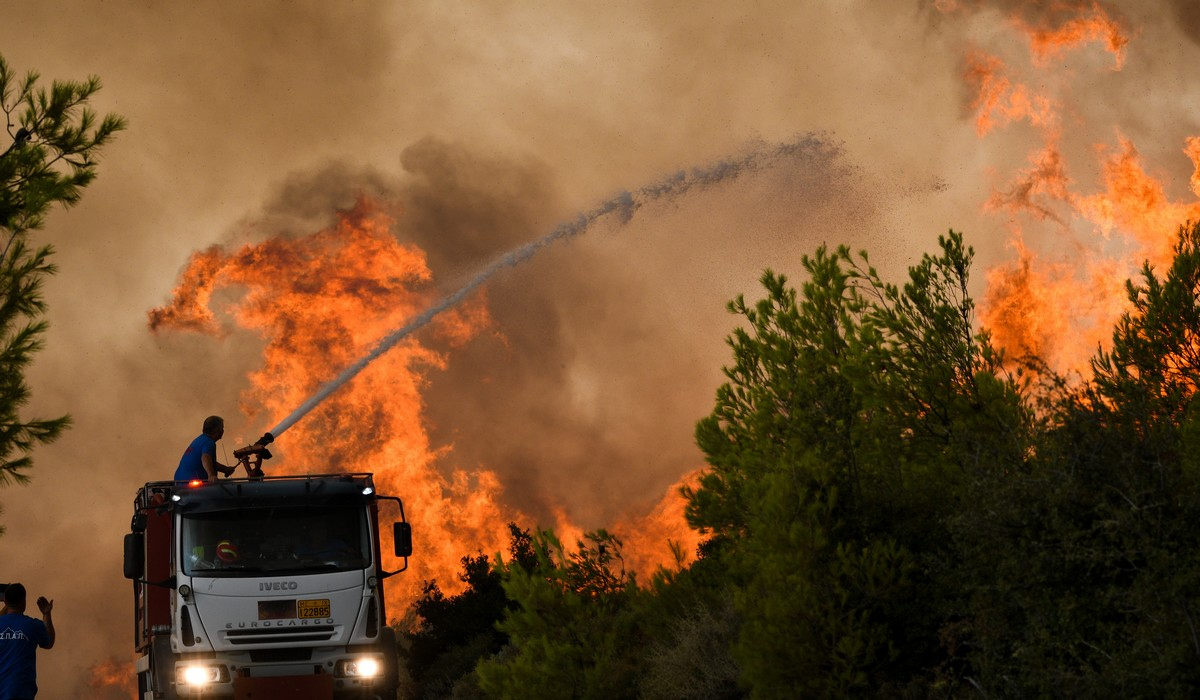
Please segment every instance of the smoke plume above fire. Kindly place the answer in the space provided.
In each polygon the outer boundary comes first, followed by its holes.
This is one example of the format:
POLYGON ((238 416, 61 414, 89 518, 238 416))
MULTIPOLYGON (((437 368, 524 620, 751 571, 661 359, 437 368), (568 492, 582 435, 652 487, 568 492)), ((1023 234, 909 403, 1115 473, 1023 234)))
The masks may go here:
POLYGON ((55 599, 61 645, 38 659, 46 697, 115 697, 128 660, 130 613, 118 546, 138 484, 171 475, 180 452, 210 413, 227 417, 226 452, 257 438, 395 330, 469 284, 489 265, 615 197, 683 171, 800 141, 810 146, 736 178, 643 206, 633 217, 607 216, 513 268, 506 267, 386 352, 286 431, 269 470, 372 470, 410 506, 417 552, 393 594, 403 599, 426 577, 452 589, 460 556, 503 549, 506 521, 557 528, 565 538, 602 525, 624 536, 634 569, 670 560, 665 539, 685 537, 675 487, 704 464, 691 438, 695 421, 710 411, 733 322, 723 305, 739 292, 753 298, 764 267, 797 276, 800 256, 824 242, 868 249, 881 272, 895 280, 951 226, 980 252, 974 287, 982 321, 1010 354, 1039 353, 1060 370, 1081 369, 1125 304, 1121 284, 1144 260, 1163 265, 1178 224, 1198 214, 1200 12, 1187 0, 912 0, 908 2, 523 4, 465 7, 434 3, 267 2, 224 7, 180 3, 153 9, 125 0, 103 6, 55 0, 6 8, 0 50, 16 70, 36 69, 48 78, 102 77, 100 111, 122 112, 132 122, 78 207, 53 214, 41 236, 56 247, 60 271, 47 287, 52 332, 32 376, 35 414, 73 413, 75 429, 38 454, 31 487, 3 491, 2 575, 55 599))

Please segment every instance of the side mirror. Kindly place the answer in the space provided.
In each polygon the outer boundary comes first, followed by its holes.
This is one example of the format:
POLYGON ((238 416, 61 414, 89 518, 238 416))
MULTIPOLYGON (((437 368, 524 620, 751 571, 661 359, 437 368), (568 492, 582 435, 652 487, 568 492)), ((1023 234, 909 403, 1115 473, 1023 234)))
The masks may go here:
POLYGON ((139 532, 124 535, 124 557, 123 570, 125 578, 134 580, 142 578, 144 574, 144 534, 139 532))
POLYGON ((412 553, 412 538, 411 525, 406 522, 396 522, 394 525, 394 552, 396 557, 409 557, 412 553))

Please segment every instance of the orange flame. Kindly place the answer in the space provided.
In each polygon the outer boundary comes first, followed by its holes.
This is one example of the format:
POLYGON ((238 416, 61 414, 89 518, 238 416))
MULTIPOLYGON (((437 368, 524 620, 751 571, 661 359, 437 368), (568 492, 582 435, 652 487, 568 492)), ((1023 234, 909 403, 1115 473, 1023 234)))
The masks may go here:
MULTIPOLYGON (((150 311, 150 327, 156 331, 179 329, 221 335, 219 315, 259 334, 265 342, 262 365, 251 374, 241 402, 244 413, 263 422, 285 416, 341 370, 369 352, 379 340, 432 303, 431 274, 421 250, 399 243, 391 231, 395 221, 371 202, 363 199, 352 211, 342 212, 336 225, 307 236, 270 240, 229 251, 217 246, 193 255, 169 306, 150 311), (228 308, 211 309, 215 292, 230 286, 244 291, 228 308)), ((388 596, 393 615, 400 614, 426 579, 436 579, 447 593, 456 592, 461 557, 477 552, 504 552, 508 544, 507 522, 537 526, 504 501, 504 487, 496 473, 486 468, 444 474, 435 466, 440 453, 432 449, 422 417, 423 370, 446 366, 454 350, 494 324, 482 294, 439 316, 431 328, 434 338, 448 349, 435 351, 414 338, 407 338, 330 396, 291 429, 277 446, 280 458, 267 466, 276 473, 374 472, 379 492, 403 497, 417 546, 408 575, 391 579, 388 596)), ((563 543, 572 543, 583 533, 561 512, 555 527, 563 543)), ((662 535, 679 539, 686 528, 682 517, 662 535)))
POLYGON ((981 320, 993 333, 992 339, 996 344, 1022 356, 1029 355, 1044 357, 1054 339, 1064 337, 1065 321, 1049 311, 1050 301, 1053 296, 1049 275, 1034 270, 1033 257, 1019 237, 1010 243, 1018 252, 1018 260, 1006 266, 996 268, 988 272, 988 286, 981 312, 981 320))
MULTIPOLYGON (((1019 19, 1015 20, 1018 26, 1028 35, 1032 55, 1036 61, 1042 63, 1084 43, 1101 42, 1114 58, 1114 68, 1119 70, 1123 66, 1126 48, 1130 40, 1127 32, 1120 21, 1113 17, 1096 2, 1086 3, 1074 3, 1079 14, 1054 27, 1031 25, 1019 19)), ((1057 6, 1065 9, 1071 6, 1061 2, 1057 6)))
POLYGON ((87 687, 89 691, 85 697, 97 699, 137 698, 134 663, 126 659, 113 658, 94 664, 88 671, 87 687))
MULTIPOLYGON (((341 369, 369 351, 375 341, 428 304, 430 275, 422 251, 399 244, 389 231, 393 220, 365 199, 351 211, 341 213, 336 225, 305 237, 274 239, 228 251, 216 246, 193 256, 169 305, 149 312, 151 328, 158 331, 170 328, 223 334, 210 303, 215 289, 236 286, 245 292, 223 312, 239 326, 257 332, 265 341, 262 366, 251 374, 240 403, 249 417, 286 415, 341 369)), ((374 471, 379 492, 403 496, 408 518, 414 522, 421 555, 412 559, 412 575, 391 579, 404 584, 390 589, 389 602, 402 604, 423 578, 455 583, 459 558, 480 549, 493 552, 506 543, 503 524, 521 516, 500 503, 501 486, 493 472, 439 474, 421 418, 421 368, 442 366, 447 358, 413 340, 400 344, 290 430, 278 450, 281 458, 269 466, 277 473, 374 471)), ((433 332, 452 346, 465 341, 492 322, 479 298, 439 318, 433 332)))
POLYGON ((671 486, 653 510, 645 515, 627 518, 613 529, 622 536, 626 548, 625 560, 630 569, 639 572, 642 584, 647 582, 649 576, 660 566, 683 565, 694 559, 699 545, 705 537, 697 531, 681 527, 685 520, 684 512, 686 501, 680 492, 683 486, 697 487, 700 471, 698 470, 684 476, 671 486), (672 551, 673 547, 677 549, 680 560, 675 562, 676 552, 672 551))
POLYGON ((1193 164, 1193 173, 1190 179, 1190 184, 1192 192, 1200 198, 1200 137, 1193 136, 1186 139, 1184 151, 1193 164))
MULTIPOLYGON (((994 192, 985 205, 985 209, 999 209, 1004 208, 1019 212, 1025 210, 1041 220, 1049 219, 1064 223, 1053 207, 1054 202, 1069 202, 1072 198, 1070 190, 1071 182, 1065 171, 1065 163, 1056 141, 1051 138, 1042 149, 1032 155, 1033 167, 1016 178, 1012 186, 1005 192, 994 192)), ((1029 253, 1023 246, 1017 246, 1025 254, 1029 253)))
POLYGON ((1068 261, 1040 263, 1015 233, 1018 262, 991 271, 981 317, 1000 346, 1019 355, 1034 353, 1061 370, 1082 370, 1096 349, 1107 343, 1113 323, 1128 306, 1122 280, 1135 274, 1143 260, 1159 267, 1168 263, 1179 224, 1200 217, 1200 202, 1187 203, 1170 201, 1161 182, 1147 174, 1131 141, 1119 136, 1120 151, 1110 154, 1103 145, 1095 147, 1103 158, 1103 190, 1087 195, 1074 191, 1059 152, 1052 143, 1034 157, 1035 166, 1017 178, 1009 192, 993 194, 986 206, 1028 211, 1038 219, 1051 219, 1058 224, 1060 234, 1070 235, 1071 220, 1089 221, 1093 236, 1068 243, 1068 261), (1109 237, 1118 232, 1121 245, 1113 247, 1109 237))
MULTIPOLYGON (((1123 23, 1094 2, 1056 2, 1024 8, 1043 17, 1039 22, 1013 16, 1012 23, 1030 39, 1031 70, 1044 72, 1027 80, 1016 80, 999 60, 976 51, 969 56, 965 81, 973 89, 976 130, 982 136, 1015 120, 1026 119, 1039 129, 1043 143, 1031 151, 1030 165, 987 199, 984 209, 1033 217, 1033 225, 1052 225, 1053 235, 1033 239, 1015 218, 1010 224, 1017 260, 991 270, 980 316, 997 345, 1016 355, 1036 354, 1059 370, 1081 370, 1095 350, 1107 341, 1113 323, 1127 307, 1123 283, 1146 260, 1158 266, 1168 261, 1179 225, 1200 217, 1200 202, 1173 202, 1159 177, 1147 172, 1132 141, 1117 133, 1117 149, 1101 143, 1093 146, 1100 159, 1101 175, 1098 190, 1086 192, 1070 176, 1061 144, 1064 135, 1060 127, 1063 99, 1053 94, 1033 96, 1024 83, 1057 84, 1044 71, 1053 69, 1046 60, 1082 44, 1099 41, 1115 57, 1117 71, 1122 67, 1130 35, 1123 23), (1033 251, 1030 240, 1039 240, 1038 251, 1033 251)), ((1188 138, 1184 151, 1192 161, 1191 191, 1200 197, 1200 138, 1188 138)))
POLYGON ((982 324, 991 330, 993 342, 1011 355, 1039 357, 1051 366, 1063 371, 1082 371, 1087 360, 1110 331, 1111 323, 1124 308, 1122 277, 1114 261, 1094 258, 1078 248, 1075 264, 1045 262, 1034 257, 1017 232, 1010 244, 1017 252, 1017 260, 988 270, 987 286, 980 312, 982 324))
POLYGON ((1098 0, 1033 0, 999 3, 994 0, 934 0, 934 8, 944 14, 978 11, 992 4, 1008 5, 1010 23, 1024 33, 1029 42, 1030 54, 1035 63, 1043 64, 1054 58, 1058 58, 1068 51, 1087 43, 1101 43, 1114 59, 1114 69, 1120 70, 1124 63, 1126 49, 1131 39, 1124 20, 1109 13, 1098 0))
POLYGON ((175 298, 170 306, 152 310, 148 313, 150 326, 153 331, 163 326, 216 334, 220 332, 220 327, 209 306, 217 275, 221 268, 222 251, 217 245, 206 250, 193 254, 183 274, 183 278, 174 293, 175 298))
POLYGON ((1105 192, 1081 198, 1079 205, 1080 212, 1107 231, 1119 230, 1135 238, 1140 245, 1140 253, 1153 263, 1160 264, 1169 261, 1177 227, 1200 213, 1200 203, 1194 202, 1189 204, 1169 201, 1162 183, 1147 174, 1141 164, 1139 154, 1130 140, 1118 135, 1120 149, 1119 153, 1109 154, 1104 146, 1096 146, 1103 157, 1105 192))
POLYGON ((971 107, 977 114, 976 127, 980 136, 985 135, 994 128, 1021 119, 1027 119, 1036 126, 1049 127, 1054 123, 1056 113, 1050 100, 1044 96, 1033 93, 1026 85, 1013 83, 1006 75, 1006 67, 1000 59, 980 52, 973 52, 968 56, 965 78, 975 94, 971 107))

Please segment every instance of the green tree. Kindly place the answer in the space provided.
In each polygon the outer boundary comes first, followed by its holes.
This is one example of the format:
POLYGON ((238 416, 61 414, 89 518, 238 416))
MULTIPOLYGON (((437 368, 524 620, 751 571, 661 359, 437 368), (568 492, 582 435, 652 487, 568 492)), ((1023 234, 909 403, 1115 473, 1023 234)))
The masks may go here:
POLYGON ((769 270, 763 277, 766 296, 752 306, 739 297, 729 307, 745 321, 728 339, 734 358, 711 415, 697 423, 697 440, 711 466, 688 496, 687 518, 710 536, 689 568, 656 571, 643 591, 619 567, 619 541, 600 530, 569 553, 547 532, 524 546, 524 564, 496 568, 512 606, 499 627, 510 643, 476 667, 477 689, 492 697, 790 698, 795 697, 1196 697, 1200 690, 1200 378, 1200 228, 1199 224, 1182 228, 1171 267, 1164 274, 1147 266, 1129 288, 1130 309, 1116 326, 1110 349, 1097 353, 1091 378, 1066 379, 1030 358, 1038 384, 1008 366, 976 327, 968 286, 972 253, 956 232, 940 239, 940 252, 914 264, 903 287, 884 283, 864 255, 822 248, 803 261, 807 278, 798 291, 769 270))
MULTIPOLYGON (((492 565, 487 555, 462 557, 463 570, 459 578, 467 587, 456 595, 446 596, 435 581, 426 581, 422 594, 411 606, 420 626, 404 634, 407 652, 402 655, 414 684, 412 697, 429 698, 465 697, 478 692, 474 670, 478 661, 498 653, 508 642, 508 636, 496 628, 506 611, 516 606, 505 593, 500 569, 492 565)), ((529 570, 537 564, 529 532, 510 522, 510 565, 529 570)))
POLYGON ((54 441, 69 424, 69 416, 47 419, 29 419, 20 415, 30 396, 24 373, 42 344, 46 325, 42 286, 45 277, 55 273, 51 245, 32 246, 29 233, 42 227, 53 204, 69 206, 78 202, 85 187, 95 178, 98 153, 126 124, 122 118, 110 114, 101 119, 86 105, 100 88, 100 80, 93 76, 81 82, 55 80, 48 90, 38 86, 39 75, 32 71, 19 79, 0 56, 0 109, 4 111, 10 143, 0 155, 0 483, 26 483, 34 447, 54 441))
POLYGON ((953 529, 962 561, 962 587, 970 592, 970 604, 960 631, 979 685, 992 695, 1018 696, 1195 698, 1200 688, 1200 434, 1196 396, 1200 366, 1200 225, 1188 225, 1179 230, 1173 262, 1164 272, 1145 265, 1139 279, 1127 283, 1130 308, 1117 323, 1110 348, 1097 353, 1092 363, 1093 376, 1078 385, 1059 380, 1043 403, 1044 430, 1026 467, 974 491, 976 510, 957 519, 953 529))
POLYGON ((710 538, 698 547, 695 559, 686 567, 659 569, 651 575, 647 589, 639 599, 638 616, 644 644, 635 652, 640 661, 640 697, 646 700, 734 700, 746 696, 740 682, 740 670, 732 652, 742 623, 733 601, 734 591, 723 552, 732 542, 727 538, 710 538))
POLYGON ((509 647, 476 666, 481 689, 490 697, 506 699, 590 699, 637 698, 638 651, 642 648, 636 617, 636 603, 640 593, 633 575, 624 571, 620 539, 602 530, 586 534, 573 551, 567 551, 551 532, 544 531, 535 536, 532 545, 537 564, 527 568, 511 562, 502 565, 504 588, 515 605, 498 627, 510 637, 509 647))
POLYGON ((697 440, 712 467, 686 495, 692 525, 731 541, 727 557, 742 623, 734 654, 753 697, 842 697, 850 694, 916 692, 944 657, 939 640, 941 621, 954 594, 941 578, 953 565, 945 528, 973 474, 1000 471, 1022 460, 1028 422, 1015 381, 1004 375, 999 356, 973 327, 973 305, 967 293, 972 252, 955 232, 940 239, 941 252, 914 265, 903 289, 883 282, 864 255, 822 248, 802 261, 808 277, 798 293, 770 270, 762 278, 767 296, 751 307, 740 296, 728 308, 747 322, 729 338, 734 358, 711 415, 697 424, 697 440))

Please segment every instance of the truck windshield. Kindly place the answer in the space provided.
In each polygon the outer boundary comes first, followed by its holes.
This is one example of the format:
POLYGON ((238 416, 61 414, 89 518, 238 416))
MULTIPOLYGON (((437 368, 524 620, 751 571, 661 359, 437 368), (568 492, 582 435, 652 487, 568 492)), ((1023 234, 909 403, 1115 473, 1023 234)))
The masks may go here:
POLYGON ((181 555, 183 573, 193 576, 231 576, 286 572, 297 574, 364 569, 370 564, 371 550, 369 546, 365 510, 361 507, 332 506, 328 507, 255 507, 187 514, 181 518, 181 555))

